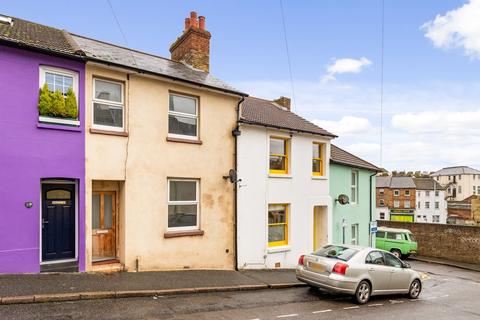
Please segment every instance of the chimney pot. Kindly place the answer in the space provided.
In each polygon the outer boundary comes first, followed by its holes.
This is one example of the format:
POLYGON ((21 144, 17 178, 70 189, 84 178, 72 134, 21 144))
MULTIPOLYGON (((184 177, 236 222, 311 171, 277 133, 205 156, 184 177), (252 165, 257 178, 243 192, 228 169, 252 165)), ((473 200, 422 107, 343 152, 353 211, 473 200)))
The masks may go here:
POLYGON ((190 14, 190 18, 191 26, 195 28, 198 28, 198 24, 197 13, 194 11, 193 10, 190 14))
POLYGON ((190 18, 185 18, 185 30, 189 29, 190 25, 190 18))
POLYGON ((200 16, 199 19, 199 27, 201 30, 205 30, 205 18, 204 16, 200 16))

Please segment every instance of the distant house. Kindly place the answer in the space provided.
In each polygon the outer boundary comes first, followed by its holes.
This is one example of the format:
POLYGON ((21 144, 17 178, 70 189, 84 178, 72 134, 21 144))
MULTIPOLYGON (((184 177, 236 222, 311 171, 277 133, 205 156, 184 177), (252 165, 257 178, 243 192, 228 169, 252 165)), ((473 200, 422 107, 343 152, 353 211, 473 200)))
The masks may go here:
POLYGON ((432 178, 413 178, 416 188, 416 222, 441 223, 446 223, 447 217, 447 203, 445 199, 445 188, 432 178))
POLYGON ((447 224, 460 224, 458 225, 480 223, 480 196, 476 195, 473 195, 461 201, 448 201, 447 209, 448 215, 446 221, 447 224))
POLYGON ((264 268, 294 268, 297 264, 298 257, 332 241, 332 200, 329 194, 329 175, 330 141, 334 135, 304 119, 290 111, 290 99, 283 97, 274 101, 248 97, 242 103, 239 124, 238 149, 237 153, 238 165, 238 181, 237 244, 237 261, 239 269, 264 268))
POLYGON ((369 228, 369 222, 374 219, 375 203, 375 175, 382 170, 370 163, 334 145, 331 145, 330 170, 329 182, 330 184, 330 195, 332 198, 332 239, 333 243, 344 243, 362 245, 366 246, 370 245, 369 237, 370 233, 369 228), (340 195, 347 195, 349 198, 349 204, 341 204, 338 200, 340 195))
POLYGON ((415 222, 416 190, 416 185, 411 177, 388 176, 386 177, 376 177, 376 211, 378 220, 406 221, 411 222, 415 222))
POLYGON ((460 201, 474 195, 480 195, 480 171, 467 166, 457 166, 453 167, 446 167, 430 175, 443 186, 446 188, 447 200, 456 201, 460 201))

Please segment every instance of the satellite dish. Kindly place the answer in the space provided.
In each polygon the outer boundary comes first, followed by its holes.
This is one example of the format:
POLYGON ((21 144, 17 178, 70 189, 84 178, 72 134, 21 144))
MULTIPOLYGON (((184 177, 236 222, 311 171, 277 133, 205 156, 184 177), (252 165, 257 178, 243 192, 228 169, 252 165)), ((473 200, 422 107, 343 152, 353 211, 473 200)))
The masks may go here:
POLYGON ((349 197, 347 195, 343 194, 341 194, 341 196, 340 194, 336 200, 337 201, 342 205, 350 204, 349 203, 349 197))
POLYGON ((223 176, 223 177, 226 181, 227 179, 232 183, 234 183, 238 181, 237 178, 237 174, 236 170, 232 169, 231 170, 230 168, 229 173, 227 176, 223 176))

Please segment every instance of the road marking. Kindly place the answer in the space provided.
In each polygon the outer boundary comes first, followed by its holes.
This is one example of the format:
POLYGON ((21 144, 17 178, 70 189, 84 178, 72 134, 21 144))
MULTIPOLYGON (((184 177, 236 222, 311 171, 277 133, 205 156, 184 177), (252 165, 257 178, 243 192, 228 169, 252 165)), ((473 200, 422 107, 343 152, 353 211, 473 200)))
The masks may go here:
POLYGON ((404 303, 404 301, 398 300, 388 300, 393 304, 404 303))
POLYGON ((322 313, 330 312, 333 310, 331 309, 324 309, 326 310, 321 310, 312 312, 313 314, 322 313))
POLYGON ((421 301, 419 299, 410 299, 408 300, 412 302, 421 301))
POLYGON ((384 305, 382 303, 378 303, 376 304, 370 304, 367 306, 371 307, 382 306, 384 305))
POLYGON ((298 314, 289 314, 285 315, 281 315, 277 316, 277 318, 281 318, 294 317, 298 316, 298 314))
POLYGON ((345 307, 343 308, 344 310, 357 309, 360 307, 358 306, 353 306, 351 307, 345 307))
POLYGON ((448 297, 450 295, 447 294, 445 295, 439 296, 442 298, 448 297))

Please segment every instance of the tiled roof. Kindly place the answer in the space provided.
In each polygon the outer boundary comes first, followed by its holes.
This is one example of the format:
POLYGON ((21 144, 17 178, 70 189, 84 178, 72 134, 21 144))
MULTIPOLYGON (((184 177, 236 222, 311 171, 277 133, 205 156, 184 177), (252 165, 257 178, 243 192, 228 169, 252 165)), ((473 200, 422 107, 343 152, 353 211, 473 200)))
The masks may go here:
POLYGON ((344 150, 332 144, 331 147, 331 159, 330 157, 331 162, 344 165, 352 166, 357 168, 361 168, 371 170, 380 173, 381 169, 370 163, 344 150))
POLYGON ((259 125, 279 129, 293 130, 294 131, 330 137, 336 137, 335 135, 321 128, 292 112, 282 108, 278 105, 271 101, 261 99, 252 97, 247 97, 242 104, 240 122, 250 124, 259 125))
POLYGON ((246 95, 222 81, 203 71, 188 66, 182 63, 158 56, 119 46, 77 35, 71 34, 73 39, 88 58, 104 63, 108 63, 144 71, 155 74, 175 79, 187 81, 196 84, 209 87, 236 94, 246 95))
POLYGON ((69 35, 66 31, 54 28, 12 17, 12 24, 6 23, 0 23, 0 41, 4 41, 19 46, 23 46, 37 49, 46 50, 58 53, 70 55, 75 55, 76 48, 68 39, 69 35))
POLYGON ((421 190, 445 190, 445 188, 432 178, 413 178, 414 182, 416 186, 416 189, 421 190))
POLYGON ((393 188, 404 189, 406 188, 411 189, 415 189, 416 187, 412 177, 404 177, 396 176, 392 177, 388 176, 390 177, 376 177, 376 187, 379 188, 393 188))
POLYGON ((467 166, 456 166, 454 167, 447 167, 440 170, 432 174, 432 176, 457 175, 468 174, 479 174, 480 176, 480 171, 469 167, 467 166))

